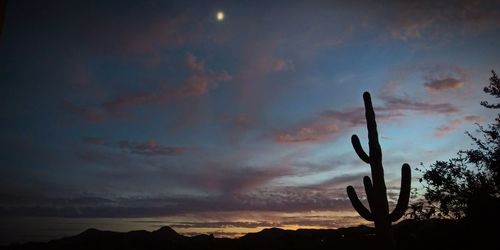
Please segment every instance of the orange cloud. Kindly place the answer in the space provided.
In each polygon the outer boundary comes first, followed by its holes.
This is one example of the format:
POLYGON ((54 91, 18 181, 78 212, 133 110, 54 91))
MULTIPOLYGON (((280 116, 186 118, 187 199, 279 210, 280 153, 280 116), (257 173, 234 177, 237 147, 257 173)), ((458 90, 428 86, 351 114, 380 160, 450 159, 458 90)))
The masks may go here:
POLYGON ((425 88, 430 92, 428 93, 436 93, 449 90, 462 88, 464 86, 464 82, 462 80, 451 77, 446 77, 448 78, 439 79, 435 79, 424 83, 425 88))
POLYGON ((455 119, 439 127, 435 130, 434 136, 437 137, 442 137, 457 130, 461 125, 468 123, 473 123, 481 122, 482 120, 480 116, 470 115, 457 119, 455 119))

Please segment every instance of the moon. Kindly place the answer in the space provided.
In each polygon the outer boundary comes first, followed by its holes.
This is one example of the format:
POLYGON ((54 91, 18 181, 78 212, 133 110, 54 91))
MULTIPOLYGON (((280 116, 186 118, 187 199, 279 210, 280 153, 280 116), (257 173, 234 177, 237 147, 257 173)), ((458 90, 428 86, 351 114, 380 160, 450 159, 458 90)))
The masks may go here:
POLYGON ((223 21, 225 17, 225 15, 223 11, 218 11, 216 15, 217 22, 218 21, 223 21))

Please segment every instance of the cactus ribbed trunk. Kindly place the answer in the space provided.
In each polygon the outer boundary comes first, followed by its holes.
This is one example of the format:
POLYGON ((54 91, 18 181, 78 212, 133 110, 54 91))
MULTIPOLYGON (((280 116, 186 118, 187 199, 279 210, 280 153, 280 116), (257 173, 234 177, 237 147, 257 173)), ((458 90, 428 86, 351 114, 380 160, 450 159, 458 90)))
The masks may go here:
POLYGON ((389 209, 387 197, 387 192, 384 177, 384 172, 382 162, 382 153, 378 138, 377 126, 374 111, 369 93, 365 92, 363 96, 365 108, 365 113, 367 124, 369 144, 369 155, 365 153, 357 136, 353 135, 351 139, 354 148, 361 160, 370 165, 371 169, 371 177, 365 176, 363 180, 366 194, 369 205, 369 210, 362 204, 352 186, 347 186, 347 192, 353 206, 358 213, 364 218, 369 221, 374 221, 377 239, 379 246, 388 249, 396 249, 396 247, 393 234, 391 224, 402 217, 408 206, 410 193, 411 177, 411 171, 409 165, 405 163, 402 167, 401 189, 397 205, 393 212, 389 214, 389 209))

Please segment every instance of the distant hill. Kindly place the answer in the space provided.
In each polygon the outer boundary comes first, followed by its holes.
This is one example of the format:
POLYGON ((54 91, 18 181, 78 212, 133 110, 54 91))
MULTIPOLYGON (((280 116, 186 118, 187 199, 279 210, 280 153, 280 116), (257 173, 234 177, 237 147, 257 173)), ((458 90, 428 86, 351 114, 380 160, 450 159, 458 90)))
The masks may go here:
MULTIPOLYGON (((151 250, 160 249, 235 249, 239 250, 262 249, 350 249, 366 249, 373 248, 374 242, 374 233, 373 228, 364 226, 347 228, 333 229, 309 229, 287 230, 276 228, 265 229, 256 233, 250 233, 236 239, 216 238, 211 235, 185 236, 179 234, 169 227, 164 227, 152 232, 143 230, 131 231, 126 233, 89 229, 77 235, 43 243, 30 243, 11 245, 1 249, 69 249, 78 250, 82 249, 109 250, 117 249, 122 250, 132 249, 136 250, 145 249, 151 250)), ((500 245, 498 227, 491 229, 470 228, 466 222, 454 220, 434 220, 423 221, 405 220, 393 226, 398 245, 402 249, 440 249, 482 249, 481 246, 493 246, 497 250, 500 245)))

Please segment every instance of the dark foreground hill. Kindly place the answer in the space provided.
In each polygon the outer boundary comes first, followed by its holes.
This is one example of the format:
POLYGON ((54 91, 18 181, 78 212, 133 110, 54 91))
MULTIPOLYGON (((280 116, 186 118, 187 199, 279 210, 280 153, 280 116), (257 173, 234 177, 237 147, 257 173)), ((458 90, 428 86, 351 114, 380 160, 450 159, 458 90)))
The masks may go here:
MULTIPOLYGON (((152 232, 142 230, 123 233, 89 229, 75 236, 54 240, 44 243, 29 243, 7 246, 2 249, 71 249, 75 250, 84 249, 107 250, 118 249, 122 250, 135 249, 146 249, 150 250, 161 249, 235 249, 239 250, 256 249, 363 249, 374 248, 374 236, 372 227, 362 226, 349 228, 317 230, 309 229, 301 229, 294 231, 275 228, 267 229, 257 233, 250 233, 236 239, 216 238, 210 235, 201 235, 190 237, 184 236, 179 234, 169 227, 164 227, 152 232)), ((497 227, 489 229, 485 228, 473 228, 467 223, 463 221, 441 220, 433 220, 421 221, 405 220, 394 226, 394 232, 400 249, 440 249, 482 249, 487 246, 491 249, 500 249, 500 235, 497 227)))

